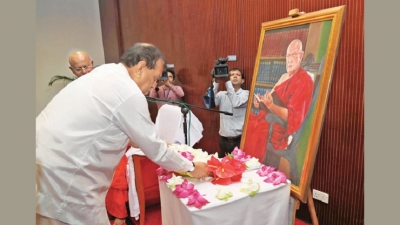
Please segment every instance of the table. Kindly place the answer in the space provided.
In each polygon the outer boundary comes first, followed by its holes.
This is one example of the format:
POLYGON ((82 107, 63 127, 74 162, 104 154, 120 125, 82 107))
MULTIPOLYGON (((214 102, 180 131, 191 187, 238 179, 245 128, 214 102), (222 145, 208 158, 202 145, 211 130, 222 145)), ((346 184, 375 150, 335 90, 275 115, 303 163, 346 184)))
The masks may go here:
POLYGON ((263 178, 256 174, 257 169, 243 172, 242 177, 248 177, 258 181, 260 185, 260 191, 253 198, 239 191, 242 184, 241 182, 236 182, 224 187, 232 191, 233 195, 228 201, 222 201, 216 198, 217 188, 221 185, 215 185, 210 182, 211 178, 202 181, 191 178, 184 177, 190 182, 195 184, 195 188, 205 198, 210 202, 200 209, 198 209, 193 206, 186 206, 187 198, 181 199, 176 197, 172 192, 172 190, 167 187, 166 182, 159 182, 163 225, 231 225, 235 224, 240 225, 285 225, 289 224, 289 218, 291 211, 289 210, 290 192, 290 182, 288 179, 286 184, 280 184, 276 186, 263 182, 263 178))

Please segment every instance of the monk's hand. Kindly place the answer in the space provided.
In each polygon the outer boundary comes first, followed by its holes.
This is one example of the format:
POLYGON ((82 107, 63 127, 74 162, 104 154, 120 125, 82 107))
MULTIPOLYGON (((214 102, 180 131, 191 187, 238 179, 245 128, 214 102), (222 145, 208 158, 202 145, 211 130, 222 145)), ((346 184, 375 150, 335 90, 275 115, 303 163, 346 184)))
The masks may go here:
POLYGON ((270 92, 267 92, 265 95, 264 99, 263 100, 263 101, 265 104, 269 109, 271 108, 273 104, 273 100, 272 95, 270 92))
POLYGON ((189 173, 195 178, 200 179, 204 178, 211 175, 207 168, 207 164, 203 162, 194 162, 194 164, 195 166, 193 171, 189 173))
MULTIPOLYGON (((259 102, 256 97, 255 99, 254 97, 253 102, 255 108, 259 108, 259 102)), ((261 100, 261 97, 258 93, 257 95, 260 100, 261 100)))

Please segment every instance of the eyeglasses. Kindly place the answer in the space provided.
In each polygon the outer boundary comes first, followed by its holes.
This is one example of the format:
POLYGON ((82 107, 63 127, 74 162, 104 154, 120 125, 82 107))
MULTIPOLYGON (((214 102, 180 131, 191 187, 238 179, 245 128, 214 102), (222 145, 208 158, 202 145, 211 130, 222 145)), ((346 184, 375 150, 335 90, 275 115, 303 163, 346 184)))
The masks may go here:
POLYGON ((72 68, 75 70, 73 71, 80 72, 84 70, 87 70, 93 67, 91 66, 93 65, 87 65, 80 67, 76 68, 72 68))
POLYGON ((292 53, 294 54, 290 54, 286 55, 286 58, 292 58, 300 54, 301 53, 292 53))

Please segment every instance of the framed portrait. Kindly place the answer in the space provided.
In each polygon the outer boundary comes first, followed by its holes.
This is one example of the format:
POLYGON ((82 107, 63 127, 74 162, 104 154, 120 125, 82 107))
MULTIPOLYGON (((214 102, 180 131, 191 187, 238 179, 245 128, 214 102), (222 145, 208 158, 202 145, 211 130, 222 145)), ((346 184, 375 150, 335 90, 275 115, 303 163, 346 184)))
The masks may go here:
POLYGON ((300 14, 296 16, 263 23, 260 38, 244 125, 242 138, 240 147, 247 153, 259 159, 261 163, 274 167, 285 173, 287 178, 291 181, 291 195, 297 199, 305 203, 307 198, 307 190, 310 184, 326 107, 341 31, 345 9, 345 5, 313 12, 300 14))

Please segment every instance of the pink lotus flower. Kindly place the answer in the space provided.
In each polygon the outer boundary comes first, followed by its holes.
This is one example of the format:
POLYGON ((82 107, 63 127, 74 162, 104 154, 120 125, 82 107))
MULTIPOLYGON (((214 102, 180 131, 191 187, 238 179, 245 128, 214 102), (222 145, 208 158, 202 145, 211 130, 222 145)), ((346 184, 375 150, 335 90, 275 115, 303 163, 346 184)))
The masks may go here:
POLYGON ((180 152, 182 156, 189 160, 189 161, 193 161, 194 157, 190 152, 186 151, 184 152, 180 152))
POLYGON ((165 182, 170 179, 173 175, 173 173, 171 172, 164 175, 161 175, 160 177, 160 181, 165 182))
POLYGON ((259 167, 261 168, 256 172, 259 176, 263 177, 264 176, 269 176, 267 175, 271 173, 274 172, 275 168, 276 167, 273 167, 267 166, 263 164, 259 167))
POLYGON ((236 148, 232 151, 231 156, 232 154, 233 158, 239 161, 244 163, 248 161, 248 160, 252 158, 251 157, 250 155, 246 155, 245 152, 237 147, 234 147, 236 148))
POLYGON ((191 195, 195 191, 194 186, 194 184, 190 183, 185 179, 179 186, 179 184, 175 186, 175 190, 172 192, 179 198, 186 198, 191 195))
POLYGON ((274 186, 282 183, 286 183, 286 175, 283 173, 279 171, 275 171, 275 172, 270 173, 264 181, 264 182, 268 183, 272 183, 274 186))
POLYGON ((174 172, 171 172, 161 167, 160 166, 157 170, 156 168, 156 172, 159 177, 160 175, 160 179, 159 181, 165 182, 172 177, 173 173, 174 172))
POLYGON ((168 174, 168 171, 165 169, 161 167, 160 166, 157 170, 156 168, 156 172, 158 176, 160 176, 168 174))
POLYGON ((246 154, 245 154, 243 150, 242 150, 237 147, 235 147, 231 154, 232 154, 235 159, 239 159, 245 157, 246 154))
POLYGON ((203 208, 201 207, 203 206, 210 202, 209 201, 202 197, 198 191, 197 190, 193 190, 195 191, 188 197, 189 199, 187 203, 188 206, 192 205, 199 209, 203 208))

